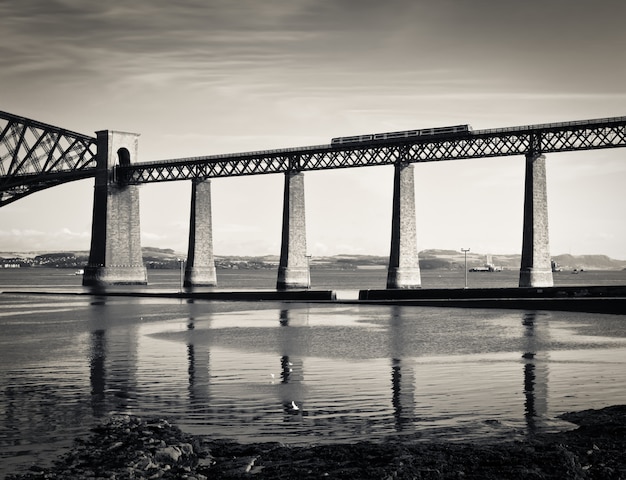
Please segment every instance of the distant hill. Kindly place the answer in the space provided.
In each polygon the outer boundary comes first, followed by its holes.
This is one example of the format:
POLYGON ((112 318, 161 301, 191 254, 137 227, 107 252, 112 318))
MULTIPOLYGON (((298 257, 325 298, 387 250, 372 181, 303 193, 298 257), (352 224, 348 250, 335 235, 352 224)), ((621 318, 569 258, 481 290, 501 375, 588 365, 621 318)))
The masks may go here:
MULTIPOLYGON (((388 263, 388 256, 342 254, 333 256, 311 257, 311 264, 313 268, 332 268, 351 269, 373 267, 386 267, 388 263)), ((604 255, 584 255, 580 256, 566 255, 560 255, 552 258, 565 270, 581 269, 592 270, 621 270, 626 268, 626 261, 612 259, 604 255)), ((465 256, 463 252, 451 250, 428 249, 419 252, 420 268, 426 270, 442 269, 447 270, 463 270, 465 265, 465 256)), ((521 262, 521 254, 510 254, 490 255, 468 252, 467 257, 467 268, 481 267, 490 262, 494 265, 507 270, 518 270, 521 262)))
MULTIPOLYGON (((83 251, 67 252, 58 252, 0 252, 0 264, 19 264, 24 267, 35 266, 78 268, 84 267, 88 260, 88 252, 83 251)), ((359 268, 387 268, 388 256, 342 254, 331 256, 313 256, 310 260, 312 269, 338 269, 351 270, 359 268)), ((552 257, 563 270, 626 270, 626 261, 613 259, 605 255, 574 255, 565 254, 552 257)), ((463 252, 451 250, 429 249, 419 252, 420 268, 426 270, 463 270, 465 263, 465 256, 463 252)), ((279 262, 279 255, 249 256, 216 255, 215 260, 217 269, 255 269, 276 268, 279 262)), ((187 255, 170 249, 143 247, 143 258, 147 268, 154 269, 180 268, 180 259, 187 255)), ((519 269, 521 258, 519 254, 488 255, 479 253, 467 252, 467 268, 483 266, 490 263, 505 270, 514 270, 519 269)))
POLYGON ((578 256, 567 254, 562 255, 558 255, 552 258, 564 269, 571 270, 575 269, 596 270, 619 270, 626 269, 626 261, 618 260, 613 259, 605 255, 578 255, 578 256))

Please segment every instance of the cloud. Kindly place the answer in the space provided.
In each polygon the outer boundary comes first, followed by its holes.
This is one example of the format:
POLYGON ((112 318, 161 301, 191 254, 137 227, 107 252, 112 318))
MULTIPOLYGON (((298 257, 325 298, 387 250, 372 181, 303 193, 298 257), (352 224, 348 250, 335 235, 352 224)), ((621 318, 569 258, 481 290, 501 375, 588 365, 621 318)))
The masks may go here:
POLYGON ((26 249, 34 251, 45 250, 88 250, 90 245, 91 232, 74 232, 67 228, 61 228, 54 231, 44 231, 33 229, 20 229, 0 230, 0 244, 3 251, 23 251, 26 249))

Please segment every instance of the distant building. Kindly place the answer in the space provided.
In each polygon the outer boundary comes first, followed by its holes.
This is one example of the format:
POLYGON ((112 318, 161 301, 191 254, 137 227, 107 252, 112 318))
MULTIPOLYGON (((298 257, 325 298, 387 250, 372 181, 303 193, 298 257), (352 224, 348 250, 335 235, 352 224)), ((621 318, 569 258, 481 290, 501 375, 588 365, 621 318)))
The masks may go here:
POLYGON ((468 270, 471 272, 498 272, 502 271, 502 267, 494 265, 492 261, 492 257, 491 255, 487 255, 486 262, 483 267, 473 267, 468 270))

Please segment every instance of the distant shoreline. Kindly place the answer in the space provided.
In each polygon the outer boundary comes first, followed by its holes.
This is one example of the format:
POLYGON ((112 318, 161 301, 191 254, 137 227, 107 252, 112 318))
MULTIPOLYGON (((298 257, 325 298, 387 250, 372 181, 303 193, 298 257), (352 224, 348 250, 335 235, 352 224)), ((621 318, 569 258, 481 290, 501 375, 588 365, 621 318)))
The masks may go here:
MULTIPOLYGON (((89 256, 87 251, 68 252, 0 252, 0 268, 10 268, 19 266, 19 268, 38 267, 65 268, 82 269, 88 264, 89 256)), ((339 254, 339 255, 310 257, 310 269, 336 269, 345 270, 368 269, 374 270, 387 268, 388 260, 387 256, 339 254)), ((564 254, 552 256, 552 260, 564 271, 579 271, 583 270, 612 271, 626 270, 626 260, 617 260, 604 255, 574 255, 564 254)), ((438 270, 461 271, 466 267, 465 258, 462 252, 429 249, 418 252, 420 268, 424 270, 438 270)), ((252 256, 229 256, 215 255, 215 265, 217 269, 276 269, 280 258, 276 255, 252 256)), ((518 270, 521 260, 520 254, 498 255, 491 255, 472 253, 467 255, 467 268, 482 268, 489 264, 503 270, 518 270)), ((147 269, 179 269, 181 260, 185 257, 169 249, 158 249, 146 247, 143 251, 143 261, 147 269)))

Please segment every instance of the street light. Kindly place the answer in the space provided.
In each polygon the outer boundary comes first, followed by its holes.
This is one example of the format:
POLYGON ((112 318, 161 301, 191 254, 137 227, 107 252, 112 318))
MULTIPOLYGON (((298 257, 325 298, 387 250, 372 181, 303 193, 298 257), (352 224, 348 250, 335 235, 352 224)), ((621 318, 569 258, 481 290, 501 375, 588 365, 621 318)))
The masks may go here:
POLYGON ((471 251, 470 250, 470 248, 465 249, 461 248, 461 250, 464 254, 465 264, 465 287, 463 288, 467 289, 468 287, 468 280, 467 276, 468 272, 467 267, 467 252, 471 251))
POLYGON ((310 274, 311 260, 312 255, 308 254, 310 255, 306 255, 307 262, 308 278, 308 282, 307 289, 310 289, 311 287, 311 278, 310 274))
POLYGON ((183 269, 185 261, 184 259, 180 258, 178 259, 177 259, 180 264, 180 274, 179 293, 183 294, 182 293, 183 289, 183 277, 184 279, 183 273, 183 269))

